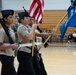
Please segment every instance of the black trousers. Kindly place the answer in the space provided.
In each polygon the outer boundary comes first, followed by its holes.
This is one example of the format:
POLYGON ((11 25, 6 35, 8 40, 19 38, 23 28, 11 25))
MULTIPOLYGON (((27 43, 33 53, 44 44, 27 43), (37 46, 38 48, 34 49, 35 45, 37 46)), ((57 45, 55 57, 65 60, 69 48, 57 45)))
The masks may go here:
POLYGON ((10 58, 10 56, 0 55, 0 60, 2 64, 2 66, 1 75, 17 75, 14 67, 14 57, 11 56, 10 58))
POLYGON ((43 75, 47 75, 47 73, 45 69, 45 68, 42 57, 40 53, 39 54, 40 58, 39 62, 41 69, 43 75))
POLYGON ((38 58, 36 53, 35 51, 33 58, 32 56, 32 60, 34 68, 36 75, 42 75, 41 69, 38 58))
POLYGON ((31 53, 21 52, 23 51, 18 51, 17 56, 17 60, 18 58, 19 65, 17 73, 19 75, 35 75, 35 74, 32 62, 32 58, 31 53))

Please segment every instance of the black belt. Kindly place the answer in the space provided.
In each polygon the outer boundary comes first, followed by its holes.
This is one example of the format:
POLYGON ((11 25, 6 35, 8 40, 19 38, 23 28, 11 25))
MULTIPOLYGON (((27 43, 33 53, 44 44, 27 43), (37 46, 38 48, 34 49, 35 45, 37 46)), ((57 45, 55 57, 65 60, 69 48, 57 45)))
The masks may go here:
POLYGON ((32 45, 31 47, 26 46, 26 48, 31 49, 32 49, 32 45))

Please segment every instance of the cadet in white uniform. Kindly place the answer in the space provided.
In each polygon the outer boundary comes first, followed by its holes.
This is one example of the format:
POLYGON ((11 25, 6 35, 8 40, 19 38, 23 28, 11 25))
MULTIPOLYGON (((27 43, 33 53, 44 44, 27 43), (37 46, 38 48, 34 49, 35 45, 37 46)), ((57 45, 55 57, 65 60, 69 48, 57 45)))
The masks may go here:
MULTIPOLYGON (((36 75, 47 75, 47 73, 45 69, 45 68, 41 55, 38 51, 37 46, 35 46, 35 52, 33 57, 32 58, 33 64, 35 71, 36 75)), ((53 29, 51 33, 42 33, 38 32, 38 29, 36 29, 35 33, 37 37, 40 36, 38 37, 43 37, 47 36, 52 35, 55 33, 55 29, 54 31, 53 29)), ((31 20, 30 21, 29 25, 30 27, 34 24, 35 20, 34 18, 30 17, 31 20)))
MULTIPOLYGON (((17 50, 18 46, 17 44, 10 44, 9 41, 8 36, 6 34, 4 29, 2 27, 0 30, 0 60, 2 64, 2 66, 1 75, 7 75, 5 74, 10 75, 17 75, 14 67, 14 62, 15 50, 17 50), (13 49, 14 49, 14 50, 13 51, 13 49)), ((12 10, 3 10, 1 11, 3 18, 3 20, 7 27, 8 27, 7 31, 9 28, 9 32, 13 40, 15 40, 15 35, 13 31, 10 27, 10 26, 13 22, 13 17, 14 11, 12 10)))
MULTIPOLYGON (((19 64, 18 70, 17 74, 20 75, 35 75, 35 72, 33 67, 32 60, 31 47, 21 47, 18 51, 17 56, 19 64)), ((28 25, 30 21, 30 18, 27 12, 22 12, 18 14, 19 16, 19 24, 20 24, 18 28, 18 38, 20 39, 18 39, 20 43, 30 43, 30 39, 31 41, 33 36, 34 30, 37 26, 38 25, 33 25, 30 31, 30 28, 28 28, 28 25)))

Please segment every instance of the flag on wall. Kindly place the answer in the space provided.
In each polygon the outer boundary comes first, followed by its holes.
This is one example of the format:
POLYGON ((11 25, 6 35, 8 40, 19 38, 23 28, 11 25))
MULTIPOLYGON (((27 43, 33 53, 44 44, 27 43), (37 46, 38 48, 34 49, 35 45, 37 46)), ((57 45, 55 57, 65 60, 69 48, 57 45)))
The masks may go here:
POLYGON ((36 21, 40 23, 42 23, 43 13, 44 4, 44 0, 32 0, 29 11, 30 16, 34 18, 35 18, 36 21))

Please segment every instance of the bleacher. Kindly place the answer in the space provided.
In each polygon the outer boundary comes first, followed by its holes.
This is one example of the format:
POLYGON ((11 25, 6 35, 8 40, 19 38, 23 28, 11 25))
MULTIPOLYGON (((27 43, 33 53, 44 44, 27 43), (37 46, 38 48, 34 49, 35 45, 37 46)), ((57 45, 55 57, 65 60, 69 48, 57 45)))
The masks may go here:
MULTIPOLYGON (((67 12, 66 10, 45 10, 43 16, 43 23, 39 25, 41 29, 42 27, 43 31, 45 29, 48 31, 53 29, 54 28, 55 28, 58 23, 67 12)), ((54 40, 52 41, 56 41, 59 42, 60 36, 61 35, 60 32, 60 24, 61 26, 63 22, 64 23, 66 21, 67 17, 67 15, 64 20, 60 23, 55 35, 54 40)), ((70 31, 74 32, 76 29, 72 27, 68 27, 68 29, 65 36, 64 41, 67 41, 67 36, 70 31)))
MULTIPOLYGON (((45 10, 43 16, 43 20, 42 24, 39 24, 39 26, 42 30, 46 29, 47 31, 48 33, 48 31, 53 29, 54 28, 55 28, 59 21, 60 21, 67 11, 65 10, 45 10)), ((64 23, 65 20, 66 22, 67 17, 66 15, 65 19, 60 23, 55 35, 55 39, 52 41, 56 41, 59 42, 60 33, 60 29, 59 31, 60 28, 60 24, 61 26, 63 22, 64 23)), ((68 27, 68 29, 66 33, 64 41, 66 41, 66 37, 69 32, 70 31, 74 32, 76 29, 72 27, 68 27)), ((20 10, 16 11, 15 10, 15 14, 17 12, 20 12, 20 10)), ((1 14, 0 12, 0 16, 1 18, 1 14)), ((14 16, 15 18, 15 15, 14 16)), ((0 27, 1 27, 1 26, 0 25, 0 27)))

